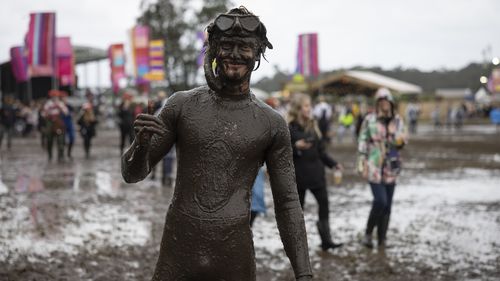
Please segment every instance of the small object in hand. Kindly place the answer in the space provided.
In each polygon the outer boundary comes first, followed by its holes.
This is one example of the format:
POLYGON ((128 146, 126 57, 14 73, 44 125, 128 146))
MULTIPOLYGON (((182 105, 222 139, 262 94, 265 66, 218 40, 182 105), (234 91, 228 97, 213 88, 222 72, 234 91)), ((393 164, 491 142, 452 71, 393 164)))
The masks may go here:
POLYGON ((404 145, 404 141, 402 137, 397 137, 395 143, 396 141, 396 146, 398 147, 402 147, 404 145))
POLYGON ((336 185, 340 185, 342 181, 342 171, 340 169, 336 169, 333 174, 334 178, 334 184, 336 185))

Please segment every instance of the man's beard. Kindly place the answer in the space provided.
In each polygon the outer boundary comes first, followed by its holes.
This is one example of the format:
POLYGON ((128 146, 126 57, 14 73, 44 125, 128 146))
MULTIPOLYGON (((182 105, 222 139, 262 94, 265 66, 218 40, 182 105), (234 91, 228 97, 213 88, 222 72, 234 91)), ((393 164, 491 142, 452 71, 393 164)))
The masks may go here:
POLYGON ((218 73, 223 83, 228 84, 233 84, 233 85, 242 83, 249 79, 255 63, 253 59, 232 59, 229 58, 221 60, 221 65, 217 67, 219 68, 218 73), (246 68, 243 72, 241 68, 246 68))

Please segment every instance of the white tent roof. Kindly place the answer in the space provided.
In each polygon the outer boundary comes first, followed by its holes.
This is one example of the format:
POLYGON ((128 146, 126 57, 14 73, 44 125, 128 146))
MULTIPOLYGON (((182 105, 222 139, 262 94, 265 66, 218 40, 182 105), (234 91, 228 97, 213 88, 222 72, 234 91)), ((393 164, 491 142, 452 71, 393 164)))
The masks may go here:
POLYGON ((389 89, 403 94, 416 93, 422 93, 422 88, 416 85, 389 77, 372 72, 368 71, 358 71, 352 70, 354 71, 346 71, 345 75, 377 85, 379 87, 385 87, 389 89))
POLYGON ((470 89, 466 88, 438 88, 440 89, 436 89, 436 96, 448 99, 462 99, 466 97, 471 95, 471 93, 470 89))

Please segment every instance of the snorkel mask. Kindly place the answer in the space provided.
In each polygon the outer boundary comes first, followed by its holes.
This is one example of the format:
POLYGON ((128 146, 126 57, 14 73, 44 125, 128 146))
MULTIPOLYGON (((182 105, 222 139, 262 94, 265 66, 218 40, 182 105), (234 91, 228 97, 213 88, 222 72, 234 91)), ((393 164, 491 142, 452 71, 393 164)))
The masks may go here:
POLYGON ((225 32, 230 29, 235 27, 235 25, 244 30, 248 32, 253 32, 259 27, 261 23, 259 19, 254 15, 250 15, 228 14, 221 14, 215 19, 214 24, 220 31, 225 32))

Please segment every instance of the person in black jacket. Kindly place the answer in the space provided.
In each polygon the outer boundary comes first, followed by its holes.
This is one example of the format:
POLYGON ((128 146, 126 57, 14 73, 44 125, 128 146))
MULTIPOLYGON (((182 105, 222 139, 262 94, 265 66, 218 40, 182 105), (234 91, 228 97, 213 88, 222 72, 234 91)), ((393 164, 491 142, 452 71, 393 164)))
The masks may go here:
POLYGON ((307 189, 314 195, 319 206, 319 220, 316 225, 322 241, 321 246, 322 250, 334 249, 343 245, 334 243, 331 238, 329 222, 329 208, 328 193, 326 187, 325 171, 324 166, 331 168, 342 169, 342 166, 327 154, 325 150, 325 145, 321 138, 321 134, 315 121, 311 115, 311 101, 309 96, 302 94, 296 94, 292 100, 288 116, 289 126, 293 151, 293 159, 295 167, 297 186, 299 195, 300 203, 303 209, 306 192, 307 189))
POLYGON ((94 138, 96 134, 96 129, 97 121, 92 104, 87 102, 83 105, 78 119, 78 123, 80 126, 80 132, 82 137, 84 141, 84 146, 85 156, 87 160, 90 156, 91 142, 92 138, 94 138))
POLYGON ((1 149, 4 134, 6 134, 7 140, 7 147, 10 151, 11 146, 11 142, 12 136, 14 132, 14 126, 16 119, 17 110, 14 105, 14 98, 11 96, 6 96, 4 100, 4 104, 0 108, 0 147, 1 149))
POLYGON ((134 138, 133 126, 134 118, 134 111, 132 101, 132 96, 125 92, 123 96, 123 101, 120 105, 118 111, 118 122, 120 130, 120 154, 122 154, 126 144, 127 139, 130 145, 133 142, 134 138))

